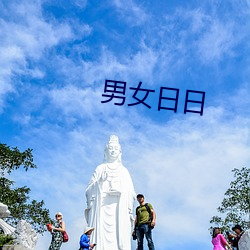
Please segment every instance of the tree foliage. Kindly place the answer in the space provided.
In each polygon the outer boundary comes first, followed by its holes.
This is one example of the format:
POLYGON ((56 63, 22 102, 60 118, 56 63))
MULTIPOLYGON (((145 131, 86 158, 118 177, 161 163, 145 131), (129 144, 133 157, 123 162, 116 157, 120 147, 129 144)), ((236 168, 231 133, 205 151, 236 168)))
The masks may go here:
POLYGON ((8 245, 12 245, 14 242, 14 240, 12 236, 8 235, 0 234, 0 247, 4 246, 5 244, 8 245))
POLYGON ((233 169, 232 171, 234 174, 234 180, 230 184, 230 188, 225 192, 223 201, 222 201, 220 206, 217 209, 218 212, 223 215, 222 217, 218 216, 214 216, 211 218, 210 223, 219 227, 225 230, 229 231, 233 225, 238 224, 242 226, 243 228, 247 228, 250 218, 250 168, 243 167, 242 169, 233 169))
POLYGON ((22 219, 25 220, 32 225, 36 232, 41 233, 46 230, 45 225, 46 224, 52 221, 49 215, 49 210, 44 207, 44 201, 30 200, 29 194, 31 189, 26 186, 14 188, 14 182, 4 177, 6 174, 10 174, 13 171, 22 167, 26 170, 33 168, 37 168, 33 161, 32 149, 28 149, 23 152, 19 151, 18 148, 11 148, 5 144, 0 144, 0 165, 1 169, 0 186, 0 202, 6 204, 11 212, 11 216, 5 219, 8 223, 15 227, 18 221, 22 219))
POLYGON ((33 160, 32 149, 28 149, 23 152, 20 151, 17 147, 13 148, 11 148, 5 144, 0 144, 0 165, 1 167, 0 172, 2 176, 4 175, 5 171, 9 174, 14 170, 15 170, 23 166, 26 171, 30 168, 36 168, 36 166, 33 162, 33 160))

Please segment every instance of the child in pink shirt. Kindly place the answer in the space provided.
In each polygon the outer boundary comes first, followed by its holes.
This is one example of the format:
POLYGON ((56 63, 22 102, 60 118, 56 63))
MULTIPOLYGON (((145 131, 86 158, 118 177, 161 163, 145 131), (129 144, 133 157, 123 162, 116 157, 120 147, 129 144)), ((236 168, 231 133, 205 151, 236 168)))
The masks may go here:
POLYGON ((216 227, 216 228, 213 229, 213 232, 212 243, 214 246, 213 250, 224 250, 226 249, 225 246, 228 246, 229 249, 233 249, 232 248, 228 243, 224 237, 221 233, 220 229, 216 227))

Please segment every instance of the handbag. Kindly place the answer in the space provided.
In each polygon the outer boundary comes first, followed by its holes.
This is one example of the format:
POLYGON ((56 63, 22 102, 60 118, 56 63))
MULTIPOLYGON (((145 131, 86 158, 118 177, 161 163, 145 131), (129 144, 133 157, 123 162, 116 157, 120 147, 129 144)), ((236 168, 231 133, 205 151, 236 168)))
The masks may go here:
POLYGON ((63 234, 63 242, 68 242, 69 238, 69 237, 66 231, 65 231, 61 234, 63 234))

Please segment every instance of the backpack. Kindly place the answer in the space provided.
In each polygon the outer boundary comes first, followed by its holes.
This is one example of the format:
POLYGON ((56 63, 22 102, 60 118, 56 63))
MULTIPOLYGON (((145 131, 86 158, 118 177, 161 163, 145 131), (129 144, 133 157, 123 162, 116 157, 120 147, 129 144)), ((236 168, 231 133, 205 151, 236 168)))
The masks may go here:
MULTIPOLYGON (((148 207, 148 203, 146 203, 142 206, 145 206, 147 210, 147 211, 149 214, 149 218, 148 223, 150 228, 153 229, 154 227, 155 226, 151 226, 151 223, 153 219, 153 215, 149 206, 148 207)), ((139 205, 136 209, 136 214, 138 217, 138 210, 140 207, 139 205)))

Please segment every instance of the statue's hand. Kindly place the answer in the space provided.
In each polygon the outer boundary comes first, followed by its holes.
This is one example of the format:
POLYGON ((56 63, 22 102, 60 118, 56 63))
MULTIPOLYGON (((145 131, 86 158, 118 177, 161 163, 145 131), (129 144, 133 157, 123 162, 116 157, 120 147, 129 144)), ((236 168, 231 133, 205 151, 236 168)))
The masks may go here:
POLYGON ((131 222, 135 221, 134 216, 133 218, 133 214, 130 213, 130 221, 133 221, 131 222))
POLYGON ((92 206, 95 199, 95 195, 92 195, 90 199, 88 200, 87 201, 87 209, 90 209, 92 206))
POLYGON ((90 209, 91 208, 93 204, 92 200, 91 199, 87 205, 87 208, 90 209))
POLYGON ((108 175, 106 171, 103 171, 101 178, 102 181, 105 181, 107 179, 108 175))

